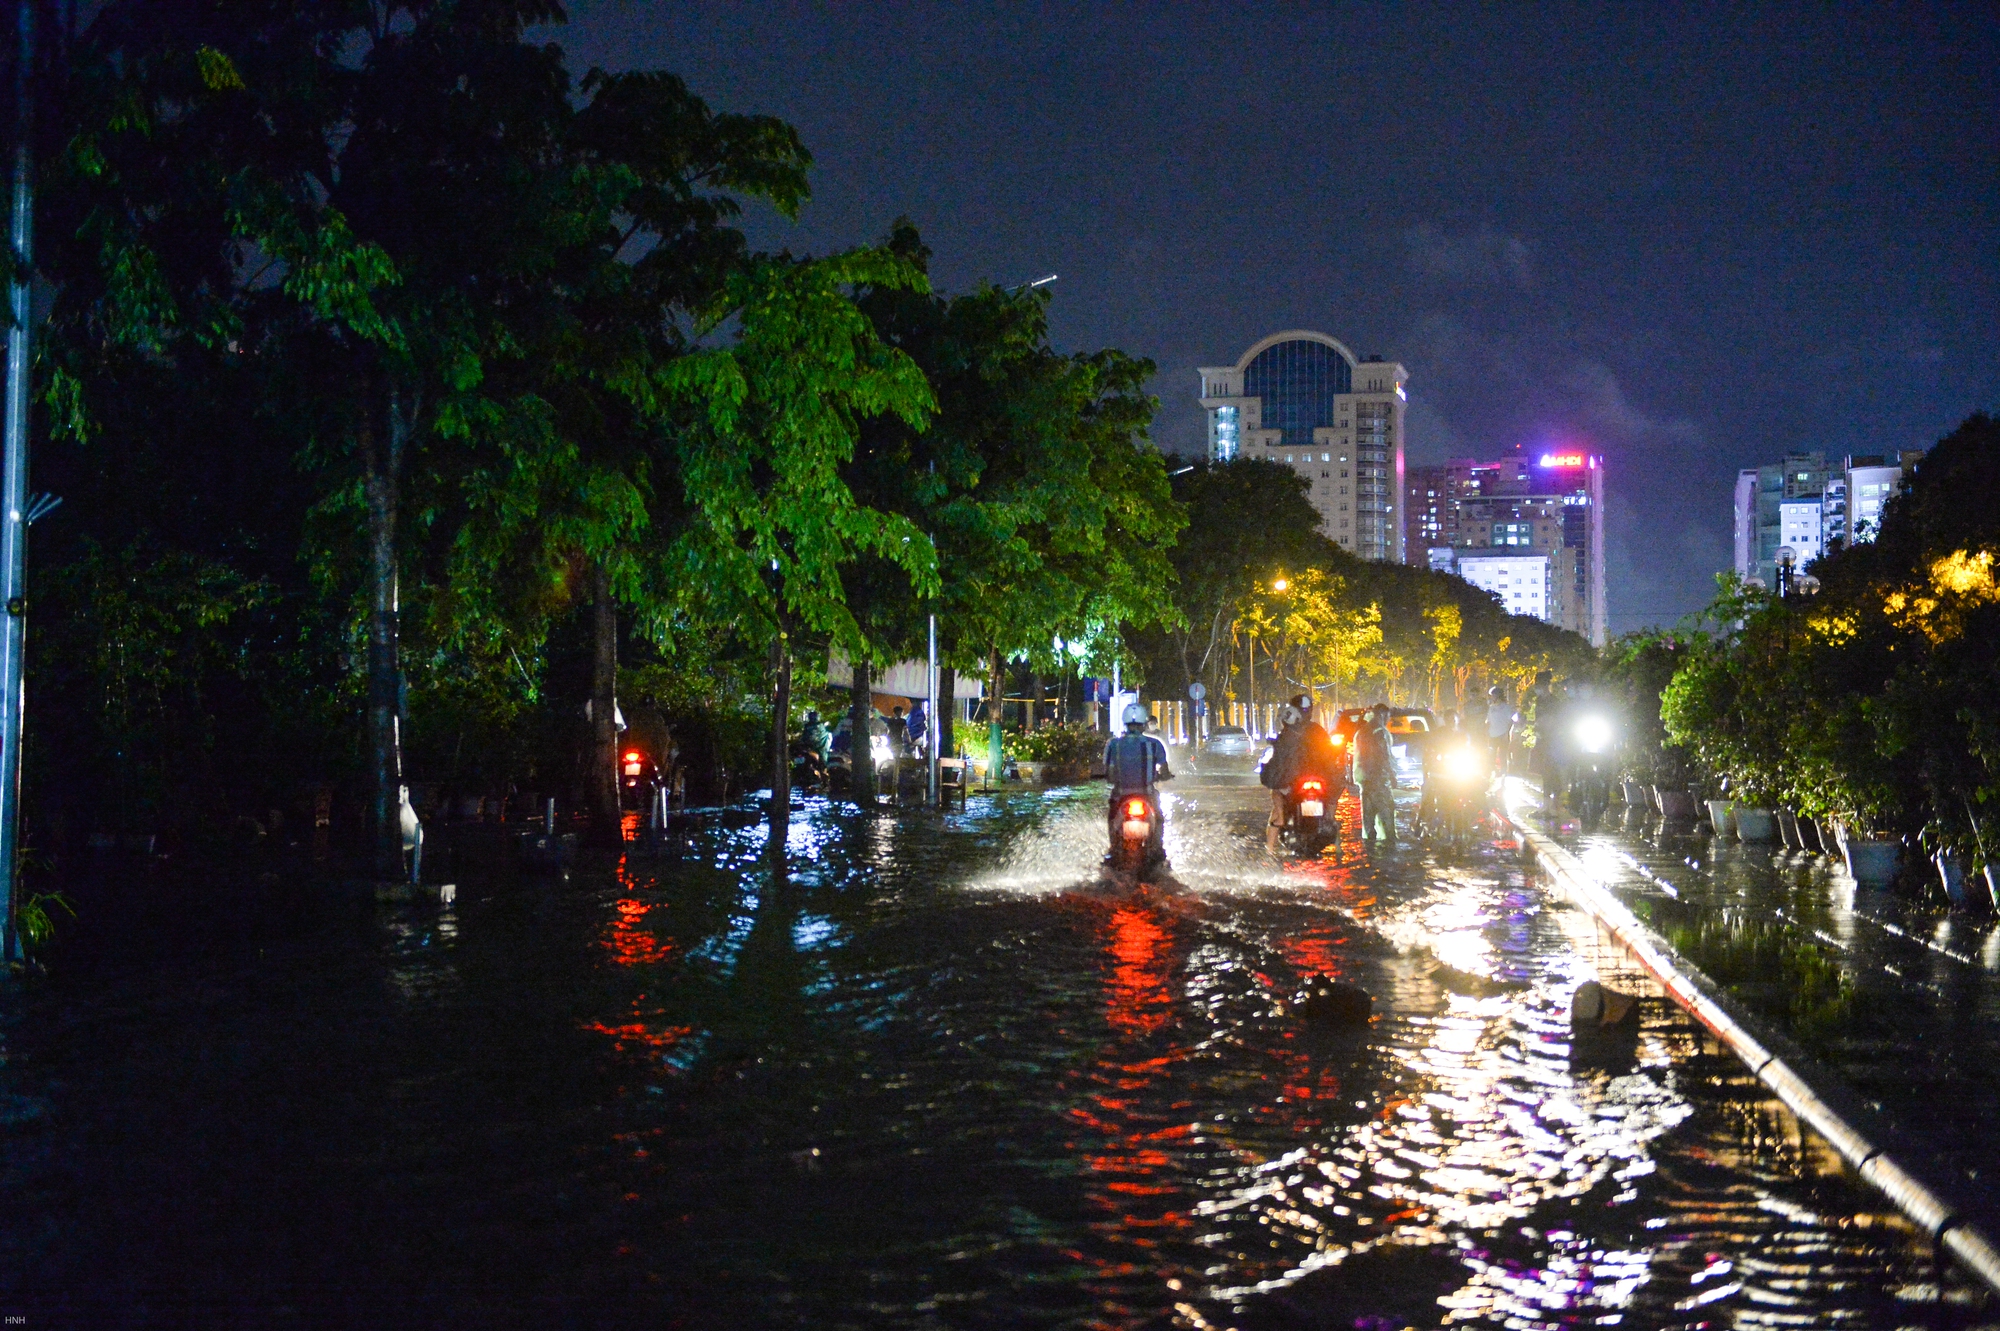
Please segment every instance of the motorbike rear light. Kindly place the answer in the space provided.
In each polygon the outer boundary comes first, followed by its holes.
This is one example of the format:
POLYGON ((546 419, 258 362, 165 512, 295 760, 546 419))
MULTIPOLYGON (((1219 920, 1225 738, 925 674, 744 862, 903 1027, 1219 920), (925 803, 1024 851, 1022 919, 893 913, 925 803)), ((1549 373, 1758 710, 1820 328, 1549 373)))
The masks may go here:
POLYGON ((1337 733, 1332 736, 1332 743, 1337 747, 1345 746, 1347 736, 1345 734, 1337 733))
POLYGON ((1318 794, 1323 791, 1323 787, 1322 783, 1316 780, 1307 780, 1302 783, 1301 789, 1305 793, 1311 795, 1318 794))
POLYGON ((1149 812, 1146 802, 1142 799, 1129 799, 1126 805, 1126 814, 1128 818, 1145 818, 1149 812))
POLYGON ((624 756, 624 760, 628 763, 635 763, 641 761, 641 754, 637 751, 629 751, 624 756))

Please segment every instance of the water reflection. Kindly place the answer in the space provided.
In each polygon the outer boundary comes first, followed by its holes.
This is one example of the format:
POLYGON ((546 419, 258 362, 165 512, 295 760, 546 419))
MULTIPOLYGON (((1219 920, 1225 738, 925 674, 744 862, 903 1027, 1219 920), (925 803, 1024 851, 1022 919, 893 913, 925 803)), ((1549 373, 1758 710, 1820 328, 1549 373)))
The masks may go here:
MULTIPOLYGON (((260 1100, 205 1178, 219 1209, 283 1240, 263 1248, 229 1229, 243 1283, 327 1323, 355 1322, 329 1295, 357 1270, 383 1276, 365 1308, 375 1324, 1008 1327, 1303 1327, 1975 1323, 1979 1302, 1668 1005, 1650 1002, 1620 1049, 1584 1048, 1571 1035, 1567 1000, 1588 971, 1565 919, 1500 849, 1434 861, 1418 846, 1370 856, 1350 841, 1309 863, 1265 858, 1259 790, 1188 781, 1176 793, 1168 842, 1175 872, 1155 889, 1121 892, 1098 876, 1102 807, 1094 792, 972 798, 967 814, 845 815, 816 800, 793 816, 788 873, 769 872, 758 827, 716 819, 675 863, 622 860, 532 892, 467 884, 451 922, 410 908, 377 917, 364 939, 237 970, 295 999, 311 1028, 371 1033, 319 1058, 347 1096, 395 1108, 361 1125, 329 1113, 294 1133, 260 1100), (1366 1030, 1312 1030, 1284 1006, 1308 976, 1360 982, 1378 1001, 1366 1030), (302 1280, 297 1251, 339 1253, 302 1280), (352 1195, 388 1199, 354 1219, 352 1195)), ((6 1072, 85 1130, 59 1150, 6 1157, 59 1232, 83 1233, 89 1191, 35 1160, 103 1158, 104 1179, 167 1175, 216 1097, 70 1019, 6 1072), (168 1123, 134 1131, 133 1103, 174 1104, 168 1123)), ((0 1243, 15 1288, 32 1254, 63 1283, 165 1280, 183 1251, 153 1228, 132 1225, 101 1246, 0 1243)), ((182 980, 166 976, 125 1000, 180 1046, 246 1048, 265 1060, 297 1058, 272 1022, 247 1018, 218 1035, 182 980)), ((1972 941, 1926 928, 1922 939, 1973 956, 1972 941)), ((1986 973, 1935 951, 1938 966, 1986 973)))

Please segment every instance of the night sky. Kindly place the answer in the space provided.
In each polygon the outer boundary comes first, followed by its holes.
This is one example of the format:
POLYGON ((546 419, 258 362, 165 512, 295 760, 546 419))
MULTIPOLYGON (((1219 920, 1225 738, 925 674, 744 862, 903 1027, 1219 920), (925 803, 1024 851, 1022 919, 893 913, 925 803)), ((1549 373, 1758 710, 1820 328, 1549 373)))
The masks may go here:
POLYGON ((946 291, 1057 272, 1053 324, 1064 349, 1117 346, 1158 362, 1159 445, 1193 455, 1204 448, 1195 365, 1229 363, 1265 332, 1305 326, 1409 366, 1412 462, 1556 444, 1599 448, 1609 457, 1609 598, 1613 633, 1667 621, 1702 604, 1729 558, 1733 473, 1792 448, 1868 453, 1926 446, 1975 409, 2000 409, 2000 29, 1991 5, 1944 7, 1447 6, 814 7, 584 2, 553 36, 584 66, 672 69, 719 109, 777 114, 796 125, 816 158, 815 197, 798 227, 764 216, 750 227, 757 245, 820 253, 879 238, 900 213, 912 217, 937 253, 932 277, 946 291))

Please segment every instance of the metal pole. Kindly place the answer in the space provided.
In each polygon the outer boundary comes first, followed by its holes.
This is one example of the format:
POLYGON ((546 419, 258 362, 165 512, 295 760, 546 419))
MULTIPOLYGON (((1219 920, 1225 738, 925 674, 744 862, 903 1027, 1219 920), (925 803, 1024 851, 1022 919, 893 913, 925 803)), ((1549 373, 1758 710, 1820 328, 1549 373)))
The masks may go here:
POLYGON ((930 614, 928 624, 928 662, 927 683, 928 701, 926 721, 927 783, 928 802, 934 806, 940 801, 940 766, 941 720, 939 710, 940 673, 937 646, 937 624, 935 614, 930 614))
POLYGON ((7 613, 0 639, 0 964, 20 960, 20 943, 15 923, 23 737, 25 617, 25 542, 28 521, 27 506, 32 237, 32 175, 31 148, 35 0, 17 0, 16 135, 10 240, 13 264, 9 287, 11 325, 8 330, 4 446, 4 468, 0 470, 0 587, 7 613))

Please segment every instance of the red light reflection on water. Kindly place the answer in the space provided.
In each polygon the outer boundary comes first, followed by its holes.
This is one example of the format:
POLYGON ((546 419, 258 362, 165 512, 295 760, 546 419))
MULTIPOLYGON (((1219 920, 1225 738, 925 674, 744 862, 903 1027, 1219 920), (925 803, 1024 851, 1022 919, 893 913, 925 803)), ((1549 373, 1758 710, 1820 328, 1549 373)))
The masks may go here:
POLYGON ((614 917, 606 934, 598 940, 600 946, 609 951, 617 965, 632 966, 661 962, 671 957, 675 949, 672 940, 660 938, 643 925, 644 917, 655 908, 653 904, 626 897, 616 902, 614 917))
POLYGON ((1144 896, 1099 915, 1096 928, 1109 964, 1105 973, 1105 1012, 1111 1036, 1091 1067, 1075 1075, 1083 1082, 1084 1098, 1069 1113, 1086 1137, 1074 1145, 1096 1181, 1086 1192, 1091 1206, 1105 1217, 1092 1227, 1131 1253, 1122 1259, 1103 1252, 1074 1252, 1072 1257, 1092 1268, 1089 1282, 1101 1299, 1108 1324, 1118 1324, 1134 1281, 1146 1284, 1185 1268, 1183 1263, 1155 1250, 1184 1245, 1195 1230, 1182 1156, 1193 1143, 1192 1104, 1172 1084, 1188 1051, 1172 1039, 1176 975, 1181 959, 1176 944, 1176 916, 1144 896))
POLYGON ((1107 1015, 1113 1026, 1136 1035, 1149 1034, 1161 1028, 1170 1017, 1171 1000, 1166 981, 1171 959, 1170 939, 1165 929, 1140 909, 1118 908, 1111 914, 1109 951, 1114 961, 1107 997, 1107 1015))
POLYGON ((672 1026, 653 1025, 640 1021, 615 1026, 604 1022, 586 1022, 583 1028, 611 1037, 618 1052, 622 1055, 642 1049, 657 1055, 670 1049, 691 1034, 694 1028, 688 1025, 672 1026))

